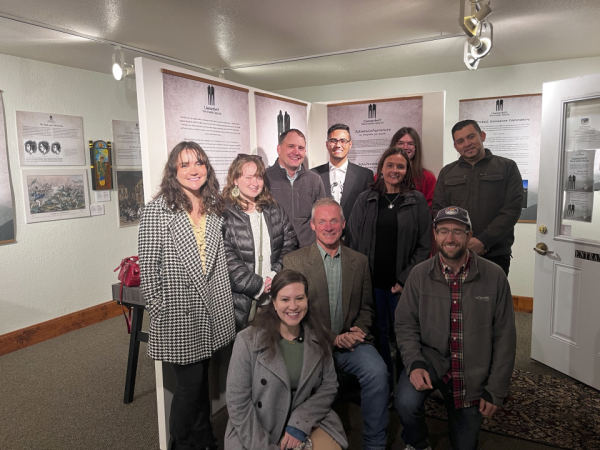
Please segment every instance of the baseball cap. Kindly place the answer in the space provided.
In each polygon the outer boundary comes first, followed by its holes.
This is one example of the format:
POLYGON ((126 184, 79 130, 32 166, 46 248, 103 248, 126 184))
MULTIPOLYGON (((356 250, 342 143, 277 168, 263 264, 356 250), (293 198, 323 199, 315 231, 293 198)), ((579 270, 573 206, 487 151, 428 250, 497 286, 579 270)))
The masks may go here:
POLYGON ((465 209, 455 206, 449 206, 439 211, 433 221, 433 224, 445 220, 453 220, 467 225, 471 229, 472 227, 470 218, 468 213, 465 209))

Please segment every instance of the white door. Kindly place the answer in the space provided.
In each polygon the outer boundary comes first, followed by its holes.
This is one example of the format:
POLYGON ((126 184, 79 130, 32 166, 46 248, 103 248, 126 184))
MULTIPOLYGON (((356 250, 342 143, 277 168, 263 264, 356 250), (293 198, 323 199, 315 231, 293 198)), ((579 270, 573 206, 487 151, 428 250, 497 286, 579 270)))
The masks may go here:
POLYGON ((532 342, 531 358, 600 390, 600 150, 600 114, 600 74, 543 84, 542 134, 541 143, 537 243, 547 245, 547 254, 536 254, 532 342), (543 234, 543 226, 548 229, 543 234))

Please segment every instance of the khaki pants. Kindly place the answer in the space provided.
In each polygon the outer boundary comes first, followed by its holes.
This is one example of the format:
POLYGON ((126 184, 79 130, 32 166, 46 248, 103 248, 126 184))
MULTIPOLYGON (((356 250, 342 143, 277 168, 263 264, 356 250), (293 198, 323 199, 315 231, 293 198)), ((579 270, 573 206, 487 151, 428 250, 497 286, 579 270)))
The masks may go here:
POLYGON ((313 446, 313 450, 341 450, 341 446, 326 432, 320 428, 314 428, 310 437, 313 446))

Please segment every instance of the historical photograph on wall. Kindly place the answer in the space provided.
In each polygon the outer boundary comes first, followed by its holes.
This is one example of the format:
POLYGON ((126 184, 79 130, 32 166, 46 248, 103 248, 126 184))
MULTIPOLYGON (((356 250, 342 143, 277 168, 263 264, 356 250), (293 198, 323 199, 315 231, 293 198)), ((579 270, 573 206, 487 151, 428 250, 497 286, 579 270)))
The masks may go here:
POLYGON ((140 214, 141 210, 145 203, 144 198, 142 170, 117 170, 118 207, 119 209, 119 227, 125 227, 139 225, 140 214))
POLYGON ((15 228, 16 224, 15 217, 15 209, 13 199, 13 194, 9 170, 8 161, 5 120, 2 92, 0 90, 0 244, 10 243, 15 241, 15 228))
POLYGON ((349 161, 377 172, 377 164, 382 153, 389 147, 393 136, 401 127, 413 127, 422 136, 422 120, 423 102, 422 97, 410 97, 408 98, 398 98, 351 102, 328 105, 327 113, 328 117, 328 127, 338 123, 349 125, 351 131, 352 147, 348 154, 349 161))
POLYGON ((307 104, 302 102, 274 96, 273 95, 255 92, 256 129, 257 137, 257 154, 261 156, 266 167, 272 166, 278 156, 277 151, 278 139, 282 133, 291 129, 299 129, 308 139, 307 130, 307 104))
POLYGON ((240 153, 250 154, 249 111, 248 90, 240 87, 163 69, 163 86, 165 122, 168 152, 181 141, 193 141, 198 143, 206 153, 215 171, 220 186, 224 186, 228 168, 235 157, 240 153))
POLYGON ((85 146, 83 134, 83 118, 78 116, 72 116, 56 114, 16 111, 17 134, 19 149, 20 164, 41 166, 48 165, 62 165, 77 166, 85 165, 85 146))
POLYGON ((141 152, 140 131, 138 122, 118 120, 112 120, 112 125, 113 139, 112 143, 113 153, 113 165, 123 167, 142 167, 141 152))
POLYGON ((537 218, 540 146, 541 142, 541 123, 542 99, 541 94, 461 100, 459 104, 459 121, 470 119, 478 122, 482 130, 486 135, 484 147, 489 149, 493 154, 511 159, 517 164, 523 180, 525 198, 519 222, 535 222, 537 218))
POLYGON ((22 171, 23 188, 26 223, 32 223, 84 217, 90 216, 87 176, 86 169, 70 169, 36 170, 31 169, 22 171))

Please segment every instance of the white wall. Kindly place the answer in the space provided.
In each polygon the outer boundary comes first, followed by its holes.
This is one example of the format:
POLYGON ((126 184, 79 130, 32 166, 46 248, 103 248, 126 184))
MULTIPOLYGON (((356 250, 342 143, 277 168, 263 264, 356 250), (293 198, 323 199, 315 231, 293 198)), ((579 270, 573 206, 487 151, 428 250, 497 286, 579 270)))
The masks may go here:
MULTIPOLYGON (((445 165, 457 159, 453 145, 450 130, 458 120, 459 99, 494 97, 521 94, 542 93, 542 83, 552 81, 576 77, 600 72, 600 57, 588 58, 483 69, 410 77, 339 84, 313 87, 282 90, 277 93, 307 101, 316 102, 338 101, 347 99, 405 95, 422 92, 446 91, 446 113, 443 151, 445 165)), ((509 277, 513 295, 533 296, 534 255, 532 249, 535 245, 535 224, 516 224, 516 239, 513 249, 513 260, 509 277)))
MULTIPOLYGON (((19 165, 15 114, 16 110, 83 116, 87 166, 89 170, 88 140, 112 140, 111 119, 137 121, 135 79, 118 82, 108 75, 4 55, 0 55, 0 86, 4 99, 9 160, 16 211, 16 244, 0 245, 0 335, 93 306, 111 300, 111 284, 117 281, 113 270, 119 263, 121 258, 137 254, 137 226, 118 229, 117 192, 111 190, 111 202, 104 203, 106 215, 100 216, 31 224, 26 224, 24 208, 21 170, 35 167, 19 165)), ((95 204, 93 192, 90 188, 90 201, 95 204)))

